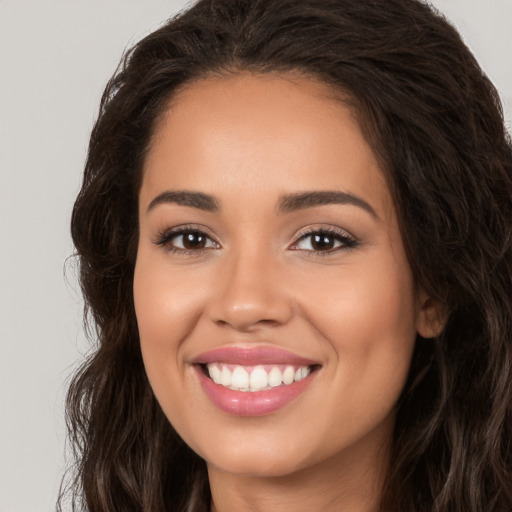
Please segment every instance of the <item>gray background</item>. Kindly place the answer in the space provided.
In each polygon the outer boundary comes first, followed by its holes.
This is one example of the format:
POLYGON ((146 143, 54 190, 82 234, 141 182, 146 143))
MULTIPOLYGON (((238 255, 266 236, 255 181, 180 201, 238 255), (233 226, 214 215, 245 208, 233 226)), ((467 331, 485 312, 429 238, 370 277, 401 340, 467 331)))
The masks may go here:
MULTIPOLYGON (((135 42, 185 5, 185 1, 83 0, 40 1, 0 0, 0 512, 29 512, 53 510, 64 463, 65 434, 63 416, 63 401, 69 376, 87 350, 81 326, 81 301, 73 261, 67 259, 73 252, 68 225, 73 201, 79 187, 89 131, 93 123, 102 90, 126 46, 135 42)), ((434 4, 454 22, 500 92, 504 103, 509 131, 512 123, 512 0, 435 0, 434 4)))

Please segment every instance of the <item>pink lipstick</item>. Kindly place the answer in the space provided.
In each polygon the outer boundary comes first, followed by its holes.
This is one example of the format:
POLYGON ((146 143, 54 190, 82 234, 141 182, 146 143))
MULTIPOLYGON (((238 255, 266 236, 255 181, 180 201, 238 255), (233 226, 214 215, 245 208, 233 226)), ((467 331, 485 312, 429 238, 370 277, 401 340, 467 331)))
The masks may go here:
POLYGON ((259 416, 269 414, 278 410, 299 397, 313 381, 315 372, 319 366, 317 362, 304 358, 285 350, 274 347, 223 347, 202 354, 192 361, 195 367, 202 388, 213 404, 226 413, 241 416, 259 416))

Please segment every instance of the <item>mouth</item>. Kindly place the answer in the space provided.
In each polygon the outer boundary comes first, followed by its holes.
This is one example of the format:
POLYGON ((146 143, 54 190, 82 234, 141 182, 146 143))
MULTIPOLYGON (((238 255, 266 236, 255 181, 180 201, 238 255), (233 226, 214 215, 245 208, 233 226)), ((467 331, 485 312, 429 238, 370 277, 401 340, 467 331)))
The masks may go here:
POLYGON ((322 365, 316 362, 278 348, 261 346, 254 348, 236 347, 232 346, 213 350, 201 355, 192 362, 204 393, 217 408, 231 415, 244 416, 261 416, 275 412, 301 396, 311 384, 322 365))
POLYGON ((318 365, 287 365, 281 364, 248 366, 228 364, 221 362, 214 362, 200 365, 202 372, 216 384, 233 391, 250 392, 266 391, 285 386, 289 386, 306 378, 310 373, 318 368, 318 365))

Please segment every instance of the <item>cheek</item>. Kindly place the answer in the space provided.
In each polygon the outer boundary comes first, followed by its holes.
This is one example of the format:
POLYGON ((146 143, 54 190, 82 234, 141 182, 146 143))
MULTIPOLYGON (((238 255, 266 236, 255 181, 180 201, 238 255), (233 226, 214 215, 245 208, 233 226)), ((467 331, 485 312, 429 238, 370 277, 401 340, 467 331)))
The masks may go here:
POLYGON ((321 287, 318 281, 305 283, 304 296, 314 296, 316 290, 322 289, 321 300, 308 302, 309 320, 315 325, 332 355, 326 368, 326 378, 330 383, 327 394, 322 397, 324 408, 335 412, 318 428, 326 438, 330 438, 333 446, 348 439, 355 442, 361 432, 370 432, 387 418, 391 423, 394 409, 405 384, 416 337, 414 289, 412 277, 404 270, 395 271, 389 267, 384 271, 381 265, 377 265, 372 272, 369 265, 363 270, 352 269, 341 279, 328 281, 341 283, 336 289, 321 287))
POLYGON ((197 304, 202 300, 200 296, 201 290, 190 287, 190 280, 186 281, 178 272, 171 272, 168 265, 162 265, 161 256, 143 248, 138 253, 134 276, 134 301, 142 355, 146 371, 152 387, 159 400, 162 392, 183 376, 184 366, 179 364, 182 342, 197 320, 197 304))
POLYGON ((388 264, 383 260, 377 260, 360 266, 350 265, 345 268, 336 268, 331 272, 315 275, 311 274, 311 279, 303 279, 301 283, 305 309, 314 310, 316 315, 324 317, 320 323, 329 332, 351 332, 350 339, 359 338, 368 332, 380 333, 395 332, 398 336, 402 333, 415 331, 416 315, 416 306, 414 282, 407 263, 392 260, 392 264, 388 264))
POLYGON ((382 258, 360 268, 353 266, 337 270, 338 276, 331 275, 328 279, 314 279, 303 282, 303 298, 309 302, 303 304, 303 310, 307 310, 310 320, 328 343, 339 370, 336 376, 340 386, 346 389, 354 389, 358 385, 360 391, 367 389, 368 394, 387 391, 389 403, 400 392, 407 376, 416 336, 416 307, 414 282, 407 264, 398 260, 382 258))
POLYGON ((167 264, 162 264, 162 255, 155 255, 140 249, 137 259, 134 276, 134 298, 137 321, 142 345, 149 345, 159 346, 168 351, 170 345, 179 346, 180 342, 197 319, 198 304, 202 302, 204 291, 201 287, 193 286, 190 279, 185 272, 177 272, 167 264))

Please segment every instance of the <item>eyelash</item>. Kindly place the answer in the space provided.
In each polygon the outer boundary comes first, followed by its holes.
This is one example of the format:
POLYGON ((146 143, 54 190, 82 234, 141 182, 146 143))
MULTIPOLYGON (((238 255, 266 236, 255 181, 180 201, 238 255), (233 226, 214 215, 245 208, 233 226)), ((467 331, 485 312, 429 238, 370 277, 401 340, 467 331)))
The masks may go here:
MULTIPOLYGON (((332 228, 319 228, 305 230, 300 233, 289 249, 307 252, 308 254, 318 256, 326 256, 344 250, 349 250, 357 247, 359 243, 354 237, 344 230, 332 228), (299 243, 315 235, 320 236, 330 239, 334 239, 334 243, 339 242, 338 246, 327 250, 303 249, 298 248, 299 243)), ((221 246, 215 240, 204 231, 195 226, 181 226, 181 227, 169 229, 159 234, 154 243, 169 252, 184 255, 197 256, 206 250, 218 248, 221 246), (207 243, 215 244, 213 247, 204 247, 197 249, 189 249, 177 247, 171 243, 174 238, 190 234, 205 238, 207 243)))
POLYGON ((189 249, 177 247, 172 244, 172 240, 180 236, 183 236, 188 234, 192 234, 203 237, 208 241, 212 242, 218 247, 212 247, 215 248, 219 247, 219 244, 203 230, 195 226, 181 226, 176 228, 172 228, 164 231, 158 235, 154 243, 169 252, 185 255, 196 256, 203 252, 205 250, 211 249, 211 247, 196 249, 189 249))
POLYGON ((293 250, 302 250, 296 248, 299 243, 304 240, 315 235, 319 235, 340 242, 339 246, 324 251, 311 249, 301 249, 309 254, 317 256, 327 256, 340 251, 354 249, 358 244, 357 240, 347 232, 343 230, 334 228, 314 228, 312 229, 308 229, 298 234, 297 239, 290 248, 293 250))

